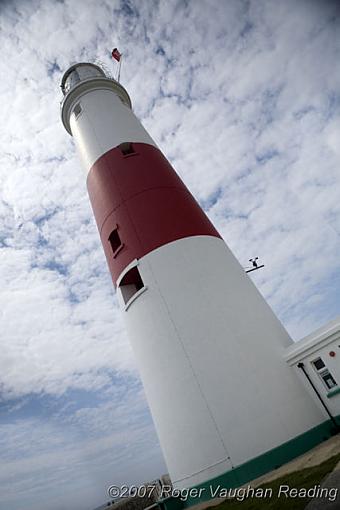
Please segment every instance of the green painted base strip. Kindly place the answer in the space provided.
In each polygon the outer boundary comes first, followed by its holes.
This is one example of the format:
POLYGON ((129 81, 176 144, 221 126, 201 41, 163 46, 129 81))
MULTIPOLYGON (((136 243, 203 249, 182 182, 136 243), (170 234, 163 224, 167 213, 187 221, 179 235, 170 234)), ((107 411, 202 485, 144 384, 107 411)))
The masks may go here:
POLYGON ((334 389, 329 391, 327 395, 328 398, 330 398, 340 393, 340 388, 336 388, 334 389))
MULTIPOLYGON (((202 489, 200 498, 194 498, 189 496, 186 500, 184 490, 182 499, 173 497, 167 498, 158 503, 162 510, 177 510, 190 507, 203 501, 207 501, 213 497, 213 491, 219 486, 222 488, 233 488, 238 487, 265 474, 277 468, 311 449, 334 435, 338 432, 335 428, 332 422, 328 420, 287 442, 225 473, 196 486, 198 490, 202 489)), ((340 415, 335 418, 340 426, 340 415)))

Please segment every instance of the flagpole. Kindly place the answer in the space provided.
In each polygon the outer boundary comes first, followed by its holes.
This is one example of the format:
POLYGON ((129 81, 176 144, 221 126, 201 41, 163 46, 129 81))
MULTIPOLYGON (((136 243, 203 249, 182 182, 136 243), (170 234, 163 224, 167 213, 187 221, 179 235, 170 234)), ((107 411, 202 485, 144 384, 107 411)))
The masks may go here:
POLYGON ((119 84, 120 81, 121 65, 123 55, 121 54, 119 62, 118 76, 117 80, 119 84))

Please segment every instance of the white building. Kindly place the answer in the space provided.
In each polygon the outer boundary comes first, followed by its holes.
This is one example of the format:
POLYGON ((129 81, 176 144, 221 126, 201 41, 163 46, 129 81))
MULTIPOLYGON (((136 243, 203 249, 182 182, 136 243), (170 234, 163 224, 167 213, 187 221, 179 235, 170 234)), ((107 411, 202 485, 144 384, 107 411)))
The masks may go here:
POLYGON ((340 416, 340 316, 336 319, 320 328, 314 332, 287 348, 285 352, 284 358, 288 364, 298 373, 306 389, 312 396, 318 404, 327 408, 331 416, 335 417, 340 416))

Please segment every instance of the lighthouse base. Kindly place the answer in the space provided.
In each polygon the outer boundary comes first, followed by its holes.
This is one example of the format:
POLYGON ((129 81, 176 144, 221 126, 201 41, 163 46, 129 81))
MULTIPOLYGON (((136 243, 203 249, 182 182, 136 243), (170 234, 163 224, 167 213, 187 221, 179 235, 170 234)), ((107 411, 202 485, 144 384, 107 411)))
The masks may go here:
MULTIPOLYGON (((230 489, 238 487, 282 466, 284 464, 305 453, 324 441, 338 433, 330 419, 323 423, 317 426, 287 442, 229 471, 196 486, 185 489, 181 489, 178 496, 165 498, 157 503, 161 510, 176 510, 188 508, 202 502, 217 498, 222 489, 230 489)), ((340 426, 340 414, 335 419, 340 426)))

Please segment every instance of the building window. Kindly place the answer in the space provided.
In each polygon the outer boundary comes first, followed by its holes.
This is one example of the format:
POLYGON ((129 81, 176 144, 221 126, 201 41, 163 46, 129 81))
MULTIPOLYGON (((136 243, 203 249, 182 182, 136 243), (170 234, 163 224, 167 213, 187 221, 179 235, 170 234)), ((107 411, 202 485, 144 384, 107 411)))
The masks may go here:
POLYGON ((126 273, 120 282, 119 285, 124 302, 126 304, 130 301, 132 297, 136 295, 141 289, 145 288, 137 266, 134 266, 126 273))
POLYGON ((76 117, 76 119, 80 115, 82 111, 82 107, 81 107, 80 103, 77 103, 75 106, 73 111, 76 117))
POLYGON ((135 151, 131 142, 125 142, 121 144, 120 143, 119 148, 124 156, 130 155, 131 154, 135 154, 135 151))
POLYGON ((322 370, 324 368, 326 368, 324 363, 321 358, 316 359, 313 363, 314 365, 314 366, 317 371, 322 370))
POLYGON ((123 248, 123 245, 120 238, 118 231, 118 227, 112 231, 108 239, 110 243, 112 250, 113 253, 113 257, 116 257, 121 249, 123 248))
POLYGON ((335 380, 325 365, 322 359, 320 358, 316 358, 312 363, 316 372, 317 372, 323 383, 328 390, 330 390, 333 388, 338 386, 337 382, 335 380))

